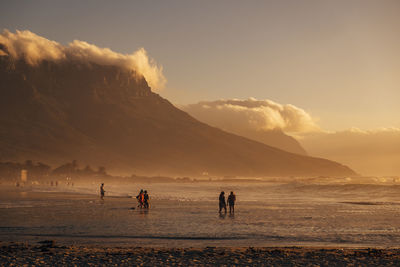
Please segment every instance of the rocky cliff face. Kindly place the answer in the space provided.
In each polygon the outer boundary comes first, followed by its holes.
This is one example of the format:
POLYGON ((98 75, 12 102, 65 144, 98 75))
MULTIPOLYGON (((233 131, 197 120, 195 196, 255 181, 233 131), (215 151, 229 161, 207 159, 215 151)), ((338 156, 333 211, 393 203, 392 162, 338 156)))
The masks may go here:
POLYGON ((128 173, 133 172, 143 174, 197 175, 206 172, 216 175, 280 175, 353 175, 353 171, 347 167, 331 161, 293 154, 211 127, 196 120, 167 101, 151 91, 144 78, 133 71, 124 70, 118 67, 70 61, 58 62, 43 61, 36 66, 32 66, 21 60, 15 60, 3 54, 0 59, 0 160, 45 160, 52 163, 75 159, 92 164, 101 164, 115 171, 128 173))

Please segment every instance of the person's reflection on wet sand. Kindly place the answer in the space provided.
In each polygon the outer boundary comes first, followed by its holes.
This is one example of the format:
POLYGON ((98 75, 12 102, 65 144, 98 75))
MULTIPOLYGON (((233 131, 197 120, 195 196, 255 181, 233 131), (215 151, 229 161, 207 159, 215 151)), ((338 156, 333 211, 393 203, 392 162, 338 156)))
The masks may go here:
POLYGON ((139 213, 144 216, 146 216, 149 212, 149 210, 147 209, 139 209, 139 213))

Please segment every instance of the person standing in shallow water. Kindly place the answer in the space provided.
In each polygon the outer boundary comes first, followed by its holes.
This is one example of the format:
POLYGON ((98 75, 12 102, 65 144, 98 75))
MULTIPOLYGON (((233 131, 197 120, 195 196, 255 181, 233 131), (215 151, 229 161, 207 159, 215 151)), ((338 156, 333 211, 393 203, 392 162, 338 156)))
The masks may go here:
POLYGON ((141 189, 139 193, 136 197, 136 198, 138 202, 138 207, 142 208, 143 207, 144 197, 143 189, 141 189))
POLYGON ((102 183, 100 187, 100 196, 103 201, 105 193, 104 187, 104 183, 102 183))
POLYGON ((233 192, 232 190, 230 194, 231 195, 229 195, 227 200, 229 208, 229 213, 234 213, 234 207, 236 199, 236 197, 234 193, 233 192))
POLYGON ((149 196, 147 192, 147 189, 146 191, 145 189, 143 198, 144 200, 144 208, 147 208, 148 210, 149 206, 149 196))
POLYGON ((226 214, 227 211, 225 197, 224 192, 223 190, 220 194, 219 199, 219 213, 221 213, 221 211, 223 208, 226 214))

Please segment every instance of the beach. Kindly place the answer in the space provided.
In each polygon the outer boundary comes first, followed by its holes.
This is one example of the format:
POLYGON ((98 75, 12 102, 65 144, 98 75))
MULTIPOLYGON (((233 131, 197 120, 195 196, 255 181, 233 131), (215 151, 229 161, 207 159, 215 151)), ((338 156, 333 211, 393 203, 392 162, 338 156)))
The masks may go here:
POLYGON ((229 248, 224 247, 218 248, 214 247, 196 248, 177 248, 103 247, 59 246, 50 241, 44 241, 40 244, 31 245, 25 244, 0 244, 0 265, 5 266, 400 266, 400 249, 371 249, 315 248, 293 247, 229 248))
POLYGON ((397 223, 400 205, 399 185, 339 183, 324 184, 312 182, 283 182, 269 181, 246 184, 232 182, 226 183, 177 183, 165 184, 159 183, 118 185, 105 183, 106 196, 102 201, 98 195, 99 184, 76 184, 73 188, 61 184, 57 187, 32 186, 21 188, 6 186, 1 187, 0 202, 0 265, 9 266, 33 265, 38 266, 72 266, 76 265, 139 266, 179 265, 186 266, 271 266, 388 266, 399 265, 400 228, 397 223), (237 196, 236 214, 218 213, 218 192, 233 190, 237 196), (150 191, 150 210, 138 209, 135 195, 142 188, 150 191))
POLYGON ((99 244, 117 246, 166 247, 272 247, 292 246, 307 247, 392 248, 400 245, 400 226, 397 221, 400 210, 400 185, 342 183, 324 184, 313 182, 279 182, 271 181, 262 183, 193 183, 105 184, 106 195, 103 201, 99 196, 99 184, 77 184, 73 187, 68 187, 60 183, 57 187, 45 187, 41 185, 21 188, 9 187, 2 187, 0 191, 0 240, 4 242, 36 242, 45 239, 55 240, 58 244, 87 246, 99 244), (236 192, 237 200, 235 214, 225 213, 218 213, 218 197, 221 190, 236 192), (148 189, 150 196, 150 209, 146 210, 137 207, 136 195, 140 189, 148 189))

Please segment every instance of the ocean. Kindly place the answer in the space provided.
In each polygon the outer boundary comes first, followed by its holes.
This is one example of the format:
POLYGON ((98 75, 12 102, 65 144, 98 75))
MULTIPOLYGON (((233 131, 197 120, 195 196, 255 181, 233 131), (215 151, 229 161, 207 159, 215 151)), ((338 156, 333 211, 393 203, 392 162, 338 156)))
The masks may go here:
POLYGON ((66 244, 156 247, 195 247, 218 246, 228 247, 247 246, 324 246, 359 247, 400 247, 400 182, 394 179, 384 178, 302 179, 289 178, 285 179, 267 179, 249 182, 221 181, 207 182, 128 184, 105 184, 106 196, 103 202, 99 197, 99 184, 77 184, 73 187, 61 184, 56 187, 36 185, 26 186, 22 188, 0 185, 0 240, 7 242, 34 242, 44 240, 56 240, 57 243, 66 244), (227 196, 231 190, 236 194, 235 214, 218 214, 218 196, 223 189, 227 196), (140 189, 148 190, 150 197, 150 210, 144 210, 137 207, 136 195, 140 189))

